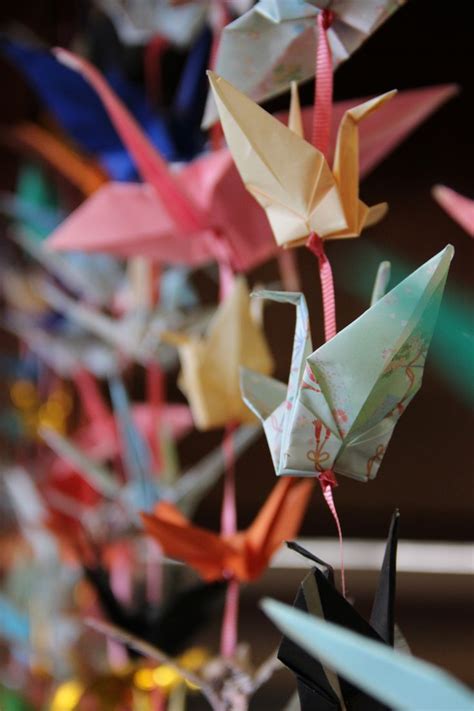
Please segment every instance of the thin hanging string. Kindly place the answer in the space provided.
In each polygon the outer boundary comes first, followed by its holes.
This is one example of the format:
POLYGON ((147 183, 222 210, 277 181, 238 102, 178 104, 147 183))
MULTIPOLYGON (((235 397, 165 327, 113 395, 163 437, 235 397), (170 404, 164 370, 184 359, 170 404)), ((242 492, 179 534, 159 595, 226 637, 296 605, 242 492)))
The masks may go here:
POLYGON ((238 636, 237 632, 239 608, 239 598, 240 588, 238 580, 230 578, 227 585, 225 604, 221 630, 220 649, 221 656, 228 659, 234 657, 237 646, 237 640, 238 636))
POLYGON ((234 283, 235 274, 232 265, 232 254, 228 243, 223 235, 219 234, 219 230, 215 229, 212 235, 207 238, 210 242, 210 248, 218 265, 219 275, 219 298, 220 302, 226 299, 230 292, 234 283))
POLYGON ((145 49, 144 58, 144 64, 145 82, 148 98, 152 106, 155 107, 159 105, 161 99, 162 85, 161 79, 162 75, 162 61, 163 55, 169 44, 167 38, 159 34, 157 34, 149 41, 145 49))
POLYGON ((337 481, 332 471, 328 471, 321 474, 319 478, 324 498, 334 519, 338 533, 339 542, 341 573, 341 585, 343 597, 346 597, 345 573, 344 566, 343 539, 342 530, 336 508, 333 495, 333 488, 337 485, 337 481))
POLYGON ((160 436, 161 420, 163 412, 163 406, 165 399, 165 378, 159 363, 155 362, 151 362, 147 364, 146 373, 146 384, 148 404, 151 410, 154 427, 151 438, 151 447, 156 471, 161 472, 163 463, 160 445, 160 436))
POLYGON ((278 265, 281 279, 285 291, 294 292, 300 292, 302 289, 296 254, 296 250, 288 249, 283 249, 278 251, 278 265))
POLYGON ((337 332, 335 295, 333 276, 331 266, 324 249, 323 240, 312 231, 306 244, 307 248, 317 257, 319 266, 323 307, 325 341, 332 339, 337 332))
POLYGON ((221 535, 228 536, 235 534, 237 530, 236 497, 235 494, 235 454, 233 438, 236 427, 234 424, 228 424, 226 428, 222 446, 225 464, 225 472, 223 501, 221 513, 221 535))
MULTIPOLYGON (((222 445, 225 463, 224 489, 221 516, 221 535, 226 536, 234 535, 237 530, 236 494, 235 483, 235 453, 233 439, 236 425, 230 423, 227 427, 222 445)), ((237 644, 237 636, 239 601, 239 582, 234 578, 229 578, 227 585, 225 604, 221 630, 221 655, 225 658, 230 658, 234 656, 237 644)))

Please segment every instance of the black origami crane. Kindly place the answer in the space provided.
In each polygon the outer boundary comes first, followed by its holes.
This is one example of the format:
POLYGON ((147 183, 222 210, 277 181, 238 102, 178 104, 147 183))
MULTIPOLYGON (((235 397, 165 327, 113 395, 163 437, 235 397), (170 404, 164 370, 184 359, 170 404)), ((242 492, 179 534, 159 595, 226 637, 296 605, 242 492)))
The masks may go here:
MULTIPOLYGON (((399 514, 396 510, 392 517, 382 568, 369 622, 362 618, 354 608, 336 589, 332 568, 295 542, 286 544, 291 548, 316 564, 302 582, 295 600, 294 607, 351 630, 371 639, 394 647, 395 641, 395 631, 394 610, 396 583, 396 557, 397 551, 399 514)), ((278 657, 296 676, 298 693, 302 711, 386 711, 387 707, 325 667, 288 638, 284 637, 279 648, 278 657)))
MULTIPOLYGON (((204 625, 214 611, 214 607, 220 603, 225 589, 225 584, 218 581, 210 584, 200 583, 175 594, 169 602, 159 606, 151 604, 144 599, 136 599, 133 606, 125 605, 118 600, 111 588, 108 571, 100 565, 84 566, 84 575, 94 589, 103 612, 110 622, 137 637, 153 645, 169 655, 175 655, 183 650, 200 627, 204 625)), ((129 650, 133 657, 134 652, 129 650)))

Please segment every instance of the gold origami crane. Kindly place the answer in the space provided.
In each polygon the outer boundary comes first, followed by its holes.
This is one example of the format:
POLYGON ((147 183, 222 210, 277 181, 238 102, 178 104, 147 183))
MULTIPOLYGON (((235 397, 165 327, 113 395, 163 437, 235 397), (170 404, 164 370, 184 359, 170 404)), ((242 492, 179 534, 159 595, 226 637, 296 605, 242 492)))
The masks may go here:
POLYGON ((273 369, 273 360, 259 320, 251 311, 249 294, 245 279, 241 277, 237 277, 229 294, 218 308, 204 337, 200 338, 181 333, 166 332, 162 338, 178 347, 182 369, 180 377, 180 386, 189 401, 196 427, 201 430, 207 430, 233 423, 254 423, 256 419, 243 402, 240 391, 239 376, 239 367, 244 366, 263 374, 270 374, 273 369))
POLYGON ((228 145, 241 176, 248 190, 265 210, 278 244, 285 247, 300 246, 313 233, 324 239, 358 237, 364 228, 378 222, 387 211, 386 202, 369 207, 359 199, 359 152, 358 123, 395 95, 396 91, 388 92, 351 109, 345 113, 339 127, 332 171, 323 154, 303 138, 300 106, 296 86, 292 87, 292 102, 288 128, 222 78, 209 71, 209 78, 228 145))

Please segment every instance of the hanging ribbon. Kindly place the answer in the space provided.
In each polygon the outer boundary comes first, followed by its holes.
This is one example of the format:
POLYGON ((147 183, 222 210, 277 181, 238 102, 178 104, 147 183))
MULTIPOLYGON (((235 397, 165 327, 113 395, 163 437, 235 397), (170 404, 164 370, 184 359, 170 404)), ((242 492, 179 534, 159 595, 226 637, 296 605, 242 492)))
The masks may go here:
POLYGON ((151 445, 154 461, 154 467, 156 471, 160 471, 163 465, 160 446, 160 434, 162 407, 165 400, 165 378, 160 366, 157 362, 151 362, 147 364, 146 373, 146 383, 148 403, 152 412, 155 427, 151 439, 151 445))
MULTIPOLYGON (((237 529, 236 495, 235 484, 235 453, 233 441, 233 436, 236 428, 235 424, 229 424, 226 429, 222 446, 225 464, 224 488, 221 515, 221 536, 230 536, 236 533, 237 529)), ((237 644, 237 635, 239 600, 239 582, 233 578, 229 578, 227 585, 225 605, 221 631, 221 653, 223 657, 229 658, 234 656, 237 644)))
MULTIPOLYGON (((331 134, 333 87, 333 66, 327 31, 333 22, 334 16, 330 10, 323 10, 318 14, 317 21, 318 31, 315 76, 315 91, 312 139, 313 144, 328 160, 331 134)), ((336 309, 333 274, 330 263, 326 255, 322 238, 313 232, 309 236, 306 245, 318 259, 323 305, 325 342, 331 339, 337 334, 336 309)), ((333 496, 333 488, 338 484, 333 472, 330 470, 321 472, 319 479, 325 500, 334 519, 338 533, 341 563, 341 580, 342 594, 346 595, 342 531, 333 496)))
MULTIPOLYGON (((333 13, 328 10, 323 10, 318 15, 317 19, 318 33, 315 78, 315 91, 312 140, 314 145, 328 159, 331 125, 333 85, 333 69, 331 52, 327 35, 327 31, 333 20, 333 13)), ((329 261, 325 253, 323 240, 313 232, 310 235, 306 245, 318 258, 322 292, 326 342, 336 334, 336 316, 334 287, 332 271, 329 261)))
POLYGON ((341 585, 343 597, 346 597, 345 573, 344 568, 343 541, 342 530, 333 497, 333 488, 338 485, 334 473, 330 470, 324 472, 320 475, 319 480, 325 500, 334 519, 338 533, 340 554, 341 576, 341 585))
POLYGON ((163 55, 169 44, 167 38, 159 34, 157 34, 149 41, 145 49, 144 58, 144 65, 145 81, 148 97, 151 104, 155 107, 159 105, 162 92, 162 84, 161 80, 162 74, 162 61, 163 55))
POLYGON ((278 252, 278 264, 280 275, 283 285, 285 291, 294 292, 298 292, 302 290, 296 255, 296 250, 283 249, 278 252))
POLYGON ((333 67, 331 51, 328 40, 327 31, 333 22, 333 13, 328 10, 322 10, 317 17, 317 23, 318 31, 315 76, 315 93, 313 119, 312 144, 328 158, 331 127, 333 87, 333 67))
POLYGON ((234 270, 232 264, 232 253, 228 243, 223 236, 220 235, 218 229, 214 229, 213 233, 205 238, 210 241, 210 251, 212 251, 214 257, 217 262, 219 271, 219 298, 220 302, 226 299, 232 288, 234 281, 234 270))
POLYGON ((331 339, 337 334, 335 297, 333 276, 330 263, 325 253, 323 241, 320 237, 313 232, 310 236, 306 244, 308 248, 318 258, 322 294, 324 323, 325 342, 331 339))
POLYGON ((224 614, 222 624, 221 632, 220 651, 223 658, 230 658, 234 657, 237 645, 237 627, 239 607, 239 596, 240 588, 239 583, 236 579, 232 578, 227 582, 227 587, 224 614))

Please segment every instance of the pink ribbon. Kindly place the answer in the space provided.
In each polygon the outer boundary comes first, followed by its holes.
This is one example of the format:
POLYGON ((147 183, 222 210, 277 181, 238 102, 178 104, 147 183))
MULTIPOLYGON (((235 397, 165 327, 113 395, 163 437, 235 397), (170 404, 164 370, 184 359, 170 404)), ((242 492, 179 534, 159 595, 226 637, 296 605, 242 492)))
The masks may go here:
POLYGON ((235 578, 231 578, 228 582, 227 587, 224 614, 222 624, 220 646, 221 655, 225 658, 232 658, 235 654, 237 643, 237 626, 239 607, 239 596, 240 588, 239 583, 235 578))
POLYGON ((320 474, 319 480, 325 500, 334 519, 338 533, 340 554, 341 572, 341 585, 343 597, 346 597, 345 573, 344 568, 343 541, 342 531, 333 496, 333 488, 338 485, 334 474, 331 469, 320 474))
POLYGON ((325 340, 327 341, 333 338, 337 334, 335 295, 332 269, 329 261, 325 253, 323 240, 313 232, 310 235, 306 245, 318 259, 321 285, 323 306, 325 340))
POLYGON ((298 267, 296 254, 294 250, 287 249, 279 250, 278 257, 278 265, 283 286, 285 291, 294 292, 302 291, 300 277, 298 267))
POLYGON ((212 234, 207 237, 210 243, 212 253, 218 264, 219 272, 219 296, 221 303, 228 296, 232 288, 234 281, 234 270, 232 266, 232 253, 228 243, 223 236, 220 235, 218 229, 215 229, 212 234))
POLYGON ((146 373, 146 382, 148 403, 153 413, 155 420, 155 430, 152 434, 151 441, 151 448, 154 460, 154 464, 157 471, 160 471, 163 463, 160 448, 159 430, 160 426, 160 419, 162 412, 162 407, 165 400, 165 385, 166 383, 164 375, 159 364, 155 362, 151 362, 147 364, 146 373))
POLYGON ((333 86, 333 68, 331 51, 326 33, 333 21, 333 13, 328 10, 323 10, 317 15, 318 35, 315 76, 316 76, 313 121, 312 144, 328 158, 331 125, 333 86))
MULTIPOLYGON (((235 534, 237 530, 237 520, 235 486, 235 452, 233 444, 233 434, 236 428, 236 424, 228 424, 222 445, 225 462, 225 471, 223 500, 221 514, 221 535, 228 536, 235 534)), ((238 613, 239 607, 239 582, 234 578, 229 578, 227 586, 225 605, 221 631, 221 653, 223 657, 229 658, 234 656, 237 644, 238 613)))

